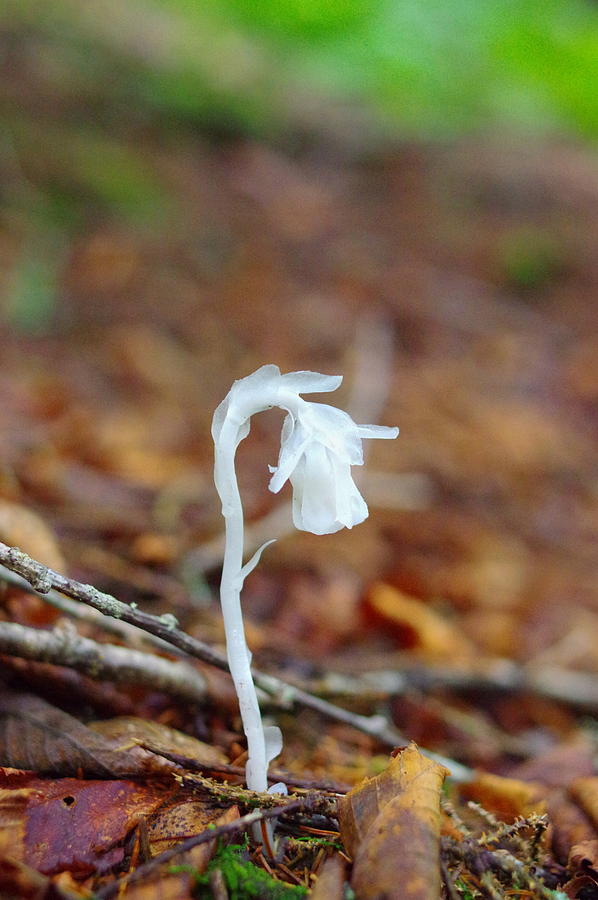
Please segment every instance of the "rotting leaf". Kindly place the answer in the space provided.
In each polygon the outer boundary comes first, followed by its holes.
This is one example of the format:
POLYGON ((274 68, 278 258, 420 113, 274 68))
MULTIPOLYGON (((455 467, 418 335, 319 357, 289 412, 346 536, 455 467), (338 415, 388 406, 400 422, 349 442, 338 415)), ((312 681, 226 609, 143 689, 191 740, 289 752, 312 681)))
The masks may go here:
POLYGON ((590 777, 595 773, 594 746, 588 736, 584 734, 576 734, 574 738, 558 744, 545 752, 527 759, 511 770, 510 777, 520 779, 524 781, 534 781, 555 788, 566 788, 576 777, 590 777))
POLYGON ((339 815, 342 839, 354 858, 351 886, 360 900, 437 900, 440 892, 439 844, 440 840, 440 791, 448 770, 421 754, 413 742, 391 760, 387 768, 381 775, 365 780, 351 791, 339 802, 339 815))
POLYGON ((150 815, 172 795, 177 786, 152 782, 144 785, 125 780, 103 781, 86 781, 68 778, 51 781, 36 780, 35 784, 40 791, 31 798, 26 811, 25 836, 25 862, 46 875, 66 871, 81 874, 103 871, 122 861, 124 851, 121 844, 127 834, 137 823, 141 817, 150 815))
POLYGON ((166 775, 179 769, 177 765, 138 746, 122 750, 119 742, 98 734, 70 715, 32 694, 20 693, 4 688, 0 697, 0 764, 47 774, 74 774, 80 771, 87 776, 114 777, 150 775, 166 775))
POLYGON ((152 781, 145 785, 126 780, 101 781, 70 778, 58 779, 41 779, 29 772, 0 772, 0 855, 28 865, 45 874, 67 871, 82 875, 104 870, 121 861, 124 853, 120 843, 142 816, 149 816, 170 799, 178 789, 176 784, 152 781))

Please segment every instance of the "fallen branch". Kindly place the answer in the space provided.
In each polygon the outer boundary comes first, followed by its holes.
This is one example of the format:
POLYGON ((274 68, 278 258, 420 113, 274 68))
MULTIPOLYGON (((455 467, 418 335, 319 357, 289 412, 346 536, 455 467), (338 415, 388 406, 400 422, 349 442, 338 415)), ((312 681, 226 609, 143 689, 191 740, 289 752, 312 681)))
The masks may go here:
MULTIPOLYGON (((0 563, 26 581, 42 597, 54 590, 85 604, 112 618, 135 626, 188 654, 222 670, 229 671, 226 657, 213 648, 180 630, 176 618, 171 614, 155 616, 128 605, 90 585, 66 577, 41 564, 22 551, 0 542, 0 563)), ((270 702, 282 709, 290 709, 296 704, 309 708, 331 719, 345 723, 371 736, 386 746, 397 747, 409 742, 383 715, 363 716, 342 708, 272 675, 253 669, 255 682, 270 698, 270 702)), ((473 774, 470 769, 454 761, 426 751, 427 755, 449 768, 455 780, 469 780, 473 774)))
POLYGON ((93 679, 140 685, 194 702, 201 702, 207 697, 207 684, 202 674, 186 662, 181 661, 175 662, 147 653, 121 646, 99 643, 80 635, 71 623, 65 622, 51 630, 36 629, 10 622, 0 622, 0 653, 71 668, 83 673, 93 679))
POLYGON ((413 691, 428 693, 438 688, 461 692, 474 691, 500 694, 509 693, 529 693, 568 704, 589 712, 596 712, 598 708, 598 677, 594 674, 564 669, 559 667, 530 663, 525 666, 503 659, 492 660, 480 666, 461 668, 430 664, 414 665, 412 660, 400 658, 396 659, 396 668, 365 671, 358 674, 330 673, 310 683, 310 689, 324 695, 345 696, 367 700, 381 699, 390 696, 400 696, 413 691))
POLYGON ((317 815, 332 819, 336 819, 338 815, 338 798, 343 795, 328 792, 324 793, 318 790, 308 790, 304 795, 285 795, 274 793, 252 791, 240 784, 235 785, 198 774, 185 773, 181 778, 181 784, 206 792, 216 800, 222 802, 236 803, 250 808, 271 809, 284 807, 292 800, 300 800, 304 811, 310 815, 317 815))

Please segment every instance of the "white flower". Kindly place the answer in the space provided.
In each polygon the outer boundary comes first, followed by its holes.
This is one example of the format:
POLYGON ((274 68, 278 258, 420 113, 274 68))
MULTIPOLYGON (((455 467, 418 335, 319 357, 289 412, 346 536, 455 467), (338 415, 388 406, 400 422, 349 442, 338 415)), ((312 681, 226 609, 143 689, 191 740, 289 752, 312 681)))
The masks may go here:
POLYGON ((300 394, 332 391, 339 387, 343 378, 310 372, 294 372, 282 375, 276 365, 266 365, 247 377, 236 381, 213 415, 212 431, 215 447, 214 480, 221 500, 226 530, 225 547, 220 592, 225 628, 229 667, 238 694, 241 716, 248 743, 247 784, 251 790, 266 791, 268 763, 280 751, 281 739, 278 729, 264 729, 250 666, 251 657, 245 641, 240 595, 244 580, 256 565, 267 542, 243 566, 243 510, 235 469, 235 456, 239 443, 249 432, 251 416, 263 410, 277 406, 288 412, 283 425, 278 466, 272 470, 271 491, 278 492, 289 478, 293 487, 293 516, 296 527, 318 534, 332 533, 345 526, 350 528, 368 517, 367 507, 352 479, 350 466, 363 464, 362 439, 367 438, 395 438, 399 429, 355 424, 347 414, 331 406, 305 401, 300 394))
MULTIPOLYGON (((304 401, 300 395, 304 393, 329 392, 338 389, 343 376, 330 376, 308 371, 301 371, 282 374, 276 365, 265 365, 250 375, 235 382, 228 394, 214 413, 212 432, 216 446, 215 481, 222 498, 233 497, 234 468, 223 466, 222 452, 230 462, 239 443, 249 432, 251 415, 277 405, 288 412, 282 430, 280 455, 277 468, 271 468, 270 490, 277 493, 290 478, 293 489, 293 520, 296 528, 318 534, 327 534, 358 524, 368 516, 368 509, 352 478, 350 466, 363 464, 362 440, 366 438, 392 439, 398 435, 398 428, 356 424, 347 413, 329 405, 304 401)), ((228 505, 223 501, 223 510, 227 513, 228 505)))
POLYGON ((280 454, 277 467, 271 468, 272 476, 269 487, 274 492, 278 492, 289 478, 293 488, 293 520, 296 528, 318 534, 334 533, 344 527, 350 528, 367 518, 368 508, 351 476, 351 465, 363 465, 362 439, 367 438, 394 439, 399 429, 372 425, 357 425, 348 414, 331 405, 304 402, 288 414, 283 425, 280 454))

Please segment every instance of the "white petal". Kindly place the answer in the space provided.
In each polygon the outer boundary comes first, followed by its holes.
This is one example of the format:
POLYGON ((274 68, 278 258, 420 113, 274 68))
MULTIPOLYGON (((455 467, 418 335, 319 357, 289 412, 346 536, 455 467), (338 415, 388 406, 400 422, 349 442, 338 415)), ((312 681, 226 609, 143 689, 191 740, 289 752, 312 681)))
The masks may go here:
POLYGON ((295 527, 316 534, 326 534, 338 531, 343 526, 338 521, 336 511, 336 492, 334 466, 328 451, 321 443, 313 442, 307 448, 303 460, 303 466, 299 474, 297 468, 291 478, 294 490, 298 487, 301 496, 300 509, 296 503, 293 509, 295 527))
POLYGON ((397 437, 399 433, 399 428, 397 427, 380 426, 372 425, 358 425, 357 427, 360 437, 364 439, 368 438, 377 439, 393 439, 397 437))
MULTIPOLYGON (((269 484, 269 489, 276 494, 283 486, 296 468, 310 441, 310 436, 297 424, 290 432, 286 429, 288 437, 284 438, 285 429, 283 426, 283 439, 277 467, 273 470, 273 474, 269 484)), ((285 420, 285 426, 292 417, 288 416, 285 420)))
POLYGON ((289 390, 298 394, 309 393, 330 392, 338 389, 343 380, 343 376, 331 376, 309 371, 300 371, 283 374, 280 378, 285 390, 289 390))
POLYGON ((369 515, 368 507, 355 484, 349 467, 336 466, 335 471, 337 516, 344 527, 351 528, 365 520, 369 515))
POLYGON ((291 479, 292 487, 292 515, 294 527, 300 530, 310 530, 304 527, 302 513, 304 476, 305 470, 305 460, 303 456, 299 461, 293 472, 291 479))
POLYGON ((310 430, 316 439, 327 447, 340 459, 344 459, 351 465, 363 465, 363 454, 361 438, 358 431, 358 427, 347 413, 327 404, 315 403, 308 403, 300 413, 300 419, 305 428, 310 430))

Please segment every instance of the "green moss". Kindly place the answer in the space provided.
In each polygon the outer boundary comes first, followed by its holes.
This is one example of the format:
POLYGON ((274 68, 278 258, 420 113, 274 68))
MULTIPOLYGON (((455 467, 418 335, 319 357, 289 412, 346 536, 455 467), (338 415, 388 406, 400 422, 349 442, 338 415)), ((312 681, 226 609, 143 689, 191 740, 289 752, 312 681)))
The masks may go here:
POLYGON ((204 874, 193 873, 195 878, 194 896, 200 900, 209 900, 212 896, 209 884, 209 874, 215 869, 220 869, 225 881, 230 900, 281 900, 295 900, 307 896, 307 889, 300 886, 293 886, 277 880, 248 860, 246 847, 241 845, 221 846, 214 856, 204 874))

